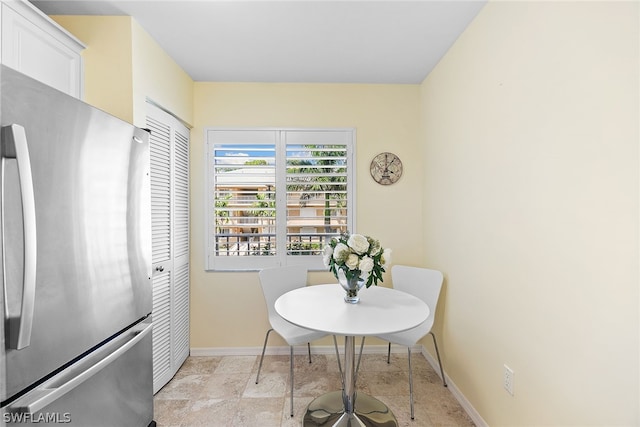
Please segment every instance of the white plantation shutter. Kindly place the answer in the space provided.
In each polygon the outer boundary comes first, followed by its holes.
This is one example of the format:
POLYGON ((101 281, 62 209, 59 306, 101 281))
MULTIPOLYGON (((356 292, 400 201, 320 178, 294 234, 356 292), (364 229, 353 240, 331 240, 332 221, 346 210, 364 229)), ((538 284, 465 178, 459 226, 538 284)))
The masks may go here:
POLYGON ((323 269, 321 254, 323 246, 331 237, 354 228, 354 166, 354 131, 350 129, 327 130, 323 129, 207 129, 208 207, 207 223, 208 237, 207 268, 213 270, 253 270, 276 265, 303 264, 312 269, 323 269))
POLYGON ((349 212, 352 208, 348 198, 353 180, 349 180, 352 134, 342 131, 290 131, 285 133, 287 167, 286 172, 287 193, 286 222, 286 236, 289 256, 315 257, 320 254, 325 243, 340 232, 349 230, 349 212))
POLYGON ((245 269, 248 261, 255 256, 254 268, 260 268, 272 265, 279 249, 275 232, 276 210, 277 203, 275 199, 276 177, 276 152, 277 132, 269 130, 248 130, 241 132, 230 130, 212 130, 207 132, 208 138, 208 158, 209 182, 208 191, 209 211, 207 228, 209 232, 209 261, 216 263, 219 269, 228 270, 245 269))
POLYGON ((151 104, 147 104, 148 110, 147 125, 151 132, 150 140, 151 144, 152 240, 153 284, 153 351, 154 393, 164 386, 173 376, 189 354, 189 154, 189 130, 173 116, 151 104))

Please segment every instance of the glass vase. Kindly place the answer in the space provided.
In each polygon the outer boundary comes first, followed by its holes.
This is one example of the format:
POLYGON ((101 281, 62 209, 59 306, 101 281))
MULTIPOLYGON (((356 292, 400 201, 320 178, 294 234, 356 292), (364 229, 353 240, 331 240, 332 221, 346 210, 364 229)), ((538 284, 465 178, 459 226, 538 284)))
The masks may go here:
POLYGON ((342 286, 346 293, 344 301, 351 304, 356 304, 359 302, 360 298, 358 294, 359 290, 365 285, 365 281, 357 276, 350 279, 347 279, 344 272, 342 270, 338 270, 337 277, 340 284, 342 286))

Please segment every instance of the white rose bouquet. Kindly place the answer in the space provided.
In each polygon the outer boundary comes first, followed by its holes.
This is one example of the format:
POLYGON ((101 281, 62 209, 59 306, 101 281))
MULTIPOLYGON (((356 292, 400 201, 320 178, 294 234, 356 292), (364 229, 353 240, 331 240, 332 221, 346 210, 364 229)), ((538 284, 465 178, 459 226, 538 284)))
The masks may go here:
POLYGON ((383 249, 379 241, 370 237, 359 234, 350 234, 347 232, 341 235, 337 238, 332 238, 330 242, 324 247, 323 260, 326 267, 338 278, 338 270, 342 270, 348 280, 357 277, 366 282, 366 288, 370 287, 372 284, 377 285, 378 281, 383 282, 382 272, 385 272, 385 267, 390 261, 391 249, 383 249))

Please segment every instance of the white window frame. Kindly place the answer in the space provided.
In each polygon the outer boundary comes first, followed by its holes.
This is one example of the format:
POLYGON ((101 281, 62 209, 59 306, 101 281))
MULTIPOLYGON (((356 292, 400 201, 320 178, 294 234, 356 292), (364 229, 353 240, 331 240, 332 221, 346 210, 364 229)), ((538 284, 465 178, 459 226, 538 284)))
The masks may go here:
POLYGON ((205 130, 205 171, 206 175, 205 196, 205 228, 207 235, 205 242, 205 270, 210 271, 253 271, 271 267, 298 264, 304 265, 310 270, 326 270, 321 255, 287 255, 285 248, 287 235, 287 191, 281 191, 276 194, 276 230, 277 248, 281 248, 275 256, 259 255, 231 256, 216 256, 215 245, 215 197, 213 189, 216 188, 216 178, 214 165, 214 145, 218 143, 245 144, 250 145, 257 142, 269 144, 271 140, 276 148, 276 188, 286 188, 286 157, 287 137, 296 139, 297 144, 344 144, 346 148, 347 188, 347 230, 355 233, 356 203, 355 184, 355 158, 356 132, 354 128, 246 128, 208 127, 205 130))

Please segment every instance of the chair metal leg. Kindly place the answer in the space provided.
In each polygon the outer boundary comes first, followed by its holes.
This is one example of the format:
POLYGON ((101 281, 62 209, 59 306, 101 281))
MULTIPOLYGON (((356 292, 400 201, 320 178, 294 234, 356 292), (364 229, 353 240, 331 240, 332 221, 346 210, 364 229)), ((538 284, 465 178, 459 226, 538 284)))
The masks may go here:
POLYGON ((354 377, 354 389, 356 386, 359 369, 360 364, 363 351, 363 349, 365 341, 365 337, 363 336, 361 341, 360 350, 356 367, 354 377))
POLYGON ((360 350, 356 367, 355 373, 356 377, 359 371, 359 368, 363 351, 363 349, 365 341, 365 337, 363 335, 360 347, 360 350))
POLYGON ((411 420, 414 420, 414 409, 413 388, 412 372, 411 357, 411 348, 407 346, 408 350, 408 361, 409 377, 410 399, 410 410, 411 420))
POLYGON ((389 341, 388 346, 388 354, 387 363, 390 364, 390 356, 391 344, 389 341))
POLYGON ((344 390, 344 377, 341 364, 339 351, 338 349, 337 340, 335 335, 333 335, 333 338, 335 350, 336 354, 340 377, 342 385, 342 390, 344 390))
POLYGON ((291 392, 290 399, 290 414, 292 418, 294 415, 293 403, 294 381, 294 374, 293 365, 294 361, 293 346, 290 346, 290 394, 291 392))
POLYGON ((262 352, 259 364, 259 368, 257 374, 255 383, 258 384, 260 372, 263 362, 263 360, 269 335, 274 329, 269 329, 266 334, 262 352))
POLYGON ((310 348, 310 344, 309 342, 307 343, 308 347, 308 353, 309 361, 310 365, 312 363, 311 356, 310 348))
POLYGON ((433 332, 429 332, 431 335, 433 339, 435 349, 441 374, 441 376, 443 383, 444 387, 447 387, 447 385, 444 374, 442 364, 440 357, 438 348, 435 335, 434 336, 433 332))

